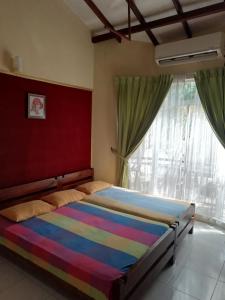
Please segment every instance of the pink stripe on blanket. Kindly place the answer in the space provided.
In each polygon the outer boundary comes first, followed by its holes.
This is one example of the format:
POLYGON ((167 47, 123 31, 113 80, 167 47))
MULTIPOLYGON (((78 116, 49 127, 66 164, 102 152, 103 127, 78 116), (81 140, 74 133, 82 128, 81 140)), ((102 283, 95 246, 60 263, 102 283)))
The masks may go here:
POLYGON ((90 284, 103 292, 107 294, 111 287, 113 280, 117 279, 123 275, 123 273, 116 269, 93 259, 93 258, 71 250, 54 241, 44 237, 23 226, 24 225, 16 224, 14 226, 10 226, 10 228, 6 231, 4 235, 7 239, 36 256, 46 261, 50 264, 77 278, 90 284))
POLYGON ((136 241, 149 246, 154 244, 154 242, 158 240, 158 236, 130 227, 116 223, 113 222, 103 218, 92 215, 74 208, 66 207, 61 207, 54 212, 82 222, 91 226, 93 226, 106 231, 122 237, 128 238, 128 239, 136 241))

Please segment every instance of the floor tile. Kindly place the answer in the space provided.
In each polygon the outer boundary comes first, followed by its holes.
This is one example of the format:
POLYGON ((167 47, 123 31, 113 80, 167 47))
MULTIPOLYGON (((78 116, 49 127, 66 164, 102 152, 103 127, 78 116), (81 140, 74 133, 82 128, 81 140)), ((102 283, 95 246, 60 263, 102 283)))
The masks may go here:
POLYGON ((0 264, 0 292, 2 292, 6 290, 20 282, 25 278, 25 273, 23 270, 12 263, 8 261, 6 261, 0 264))
POLYGON ((39 286, 34 284, 30 281, 28 280, 24 280, 14 286, 13 287, 12 289, 8 289, 4 292, 0 294, 0 299, 9 300, 15 299, 18 300, 49 300, 53 300, 54 298, 51 299, 51 295, 47 294, 47 292, 39 286))
POLYGON ((218 282, 212 298, 212 300, 224 300, 225 298, 225 283, 223 282, 218 282))
POLYGON ((195 298, 176 290, 168 285, 165 284, 158 281, 155 281, 151 287, 152 288, 147 288, 143 286, 142 286, 141 290, 136 292, 131 296, 130 300, 193 300, 197 299, 195 298))
POLYGON ((224 263, 219 279, 219 281, 225 282, 225 261, 224 263))
MULTIPOLYGON (((77 298, 72 297, 72 295, 69 297, 65 295, 59 291, 58 289, 53 287, 52 285, 46 284, 44 282, 37 278, 29 274, 27 274, 25 279, 28 284, 28 281, 30 285, 36 287, 38 292, 42 291, 45 296, 49 300, 66 300, 70 299, 77 300, 77 298)), ((38 299, 43 299, 41 298, 37 298, 38 299)), ((35 299, 36 300, 36 298, 35 299)))
POLYGON ((19 300, 73 300, 79 300, 79 299, 72 297, 67 297, 60 293, 55 289, 46 284, 35 277, 34 277, 29 274, 27 274, 22 281, 21 281, 14 286, 13 289, 8 289, 1 293, 0 294, 0 300, 10 300, 14 299, 19 300))
POLYGON ((223 261, 222 255, 213 255, 206 253, 203 250, 198 252, 198 254, 196 254, 190 255, 189 259, 186 264, 185 266, 188 268, 198 272, 204 275, 206 275, 213 278, 217 280, 219 278, 220 272, 221 272, 224 260, 223 261))
POLYGON ((191 270, 185 267, 173 284, 174 288, 175 288, 180 291, 188 294, 201 300, 210 300, 217 282, 216 279, 206 276, 196 271, 191 270))
POLYGON ((5 257, 1 256, 0 257, 0 265, 4 263, 7 263, 8 261, 5 257))
POLYGON ((221 230, 208 225, 202 226, 200 228, 199 223, 195 224, 197 225, 193 235, 192 236, 187 236, 187 239, 192 240, 192 244, 195 245, 195 241, 196 242, 209 245, 212 248, 223 248, 225 243, 225 235, 224 231, 221 230))
POLYGON ((168 284, 175 281, 175 279, 179 276, 182 271, 184 267, 184 264, 177 262, 180 260, 177 260, 173 266, 168 266, 162 270, 157 279, 158 280, 164 283, 166 283, 168 284))
POLYGON ((54 286, 51 280, 51 284, 45 284, 42 280, 28 274, 29 280, 30 281, 32 281, 32 284, 37 285, 40 289, 45 291, 45 293, 47 293, 50 298, 50 299, 47 300, 82 300, 77 296, 73 296, 75 295, 71 292, 66 292, 64 289, 57 286, 54 286))

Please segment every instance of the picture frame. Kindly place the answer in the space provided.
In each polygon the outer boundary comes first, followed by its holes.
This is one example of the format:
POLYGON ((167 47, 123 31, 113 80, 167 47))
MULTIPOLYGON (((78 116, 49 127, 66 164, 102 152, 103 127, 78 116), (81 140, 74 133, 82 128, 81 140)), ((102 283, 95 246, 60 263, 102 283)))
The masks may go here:
POLYGON ((28 94, 28 113, 27 115, 29 119, 46 119, 46 96, 37 94, 29 93, 28 94))

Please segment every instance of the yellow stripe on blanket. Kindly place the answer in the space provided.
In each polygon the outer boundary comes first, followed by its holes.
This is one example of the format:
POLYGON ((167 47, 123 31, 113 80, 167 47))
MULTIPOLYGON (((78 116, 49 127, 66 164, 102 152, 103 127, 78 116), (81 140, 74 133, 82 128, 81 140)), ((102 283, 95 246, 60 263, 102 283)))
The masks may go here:
POLYGON ((162 214, 152 211, 148 209, 148 210, 130 204, 126 204, 116 200, 110 198, 99 196, 92 194, 93 195, 86 196, 80 201, 82 201, 94 204, 114 210, 129 214, 130 214, 141 217, 147 219, 153 220, 165 223, 169 225, 172 225, 176 220, 176 218, 172 216, 166 214, 162 214))
POLYGON ((129 254, 135 256, 133 257, 139 258, 147 251, 149 247, 143 244, 114 234, 92 226, 68 217, 63 215, 52 212, 51 214, 47 214, 39 216, 38 218, 78 235, 92 241, 117 250, 122 251, 129 254))
MULTIPOLYGON (((133 214, 129 214, 129 218, 132 219, 151 224, 154 224, 166 227, 167 229, 169 228, 168 224, 163 223, 165 222, 160 222, 156 220, 149 219, 137 216, 133 214)), ((101 206, 101 208, 102 210, 110 212, 112 214, 114 214, 124 216, 126 217, 128 215, 125 213, 117 210, 113 210, 109 208, 101 206)), ((85 205, 93 207, 95 207, 97 206, 93 203, 87 202, 87 201, 85 202, 81 200, 82 204, 85 205)))

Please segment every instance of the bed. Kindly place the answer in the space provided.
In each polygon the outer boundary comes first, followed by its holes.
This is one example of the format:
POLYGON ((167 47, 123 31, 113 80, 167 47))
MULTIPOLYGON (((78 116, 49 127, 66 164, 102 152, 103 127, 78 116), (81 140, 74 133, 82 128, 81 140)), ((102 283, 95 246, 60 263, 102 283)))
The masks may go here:
POLYGON ((192 233, 193 231, 195 208, 194 204, 184 201, 174 199, 158 197, 142 194, 141 193, 118 187, 112 186, 96 192, 92 194, 85 197, 84 201, 97 205, 120 211, 139 216, 145 218, 165 223, 171 226, 177 225, 177 245, 179 246, 181 241, 185 236, 187 232, 192 233))
MULTIPOLYGON (((172 207, 171 202, 175 204, 175 210, 172 208, 169 215, 165 216, 166 214, 161 211, 160 213, 163 218, 157 218, 156 220, 169 224, 172 228, 177 227, 176 231, 177 235, 176 240, 176 250, 178 250, 180 246, 182 241, 187 234, 192 234, 194 229, 195 205, 194 203, 187 203, 186 201, 182 201, 174 199, 154 197, 141 194, 141 193, 125 189, 113 186, 112 189, 117 189, 117 194, 121 195, 109 195, 110 200, 117 200, 113 197, 117 197, 123 199, 127 198, 128 194, 132 194, 132 198, 138 196, 138 200, 143 197, 143 198, 148 197, 147 200, 151 199, 155 203, 159 203, 159 201, 163 201, 163 205, 167 204, 167 199, 170 204, 165 206, 167 210, 169 206, 172 207), (178 205, 178 210, 176 209, 178 205), (167 221, 169 217, 169 222, 167 221)), ((76 173, 71 173, 69 174, 65 174, 59 177, 60 185, 61 189, 66 189, 71 187, 76 188, 80 183, 76 179, 76 173)), ((98 196, 104 198, 108 192, 107 189, 101 193, 100 191, 98 196)), ((89 173, 89 178, 88 182, 93 181, 94 176, 94 172, 93 168, 88 170, 92 170, 92 177, 89 173)), ((153 207, 153 212, 155 215, 158 211, 158 207, 155 212, 153 207)), ((134 213, 133 209, 128 213, 134 213)), ((88 172, 86 169, 86 173, 88 176, 88 172)), ((96 204, 101 205, 97 201, 96 204)), ((112 209, 116 209, 115 205, 112 209)), ((107 203, 109 202, 107 201, 102 200, 107 203)), ((130 201, 128 198, 126 201, 130 201)))
MULTIPOLYGON (((163 223, 145 219, 78 200, 78 202, 64 206, 46 214, 18 223, 11 222, 4 218, 0 217, 0 242, 1 252, 8 256, 13 256, 22 262, 23 266, 31 266, 36 271, 41 273, 45 281, 50 277, 61 286, 72 287, 72 291, 82 299, 109 300, 117 300, 128 299, 132 292, 145 277, 155 277, 162 268, 174 259, 176 234, 176 227, 172 228, 163 223)), ((59 190, 78 183, 91 180, 91 171, 81 172, 71 175, 27 184, 20 186, 0 190, 0 208, 10 206, 15 203, 27 201, 35 198, 39 195, 45 195, 52 191, 59 190)))

